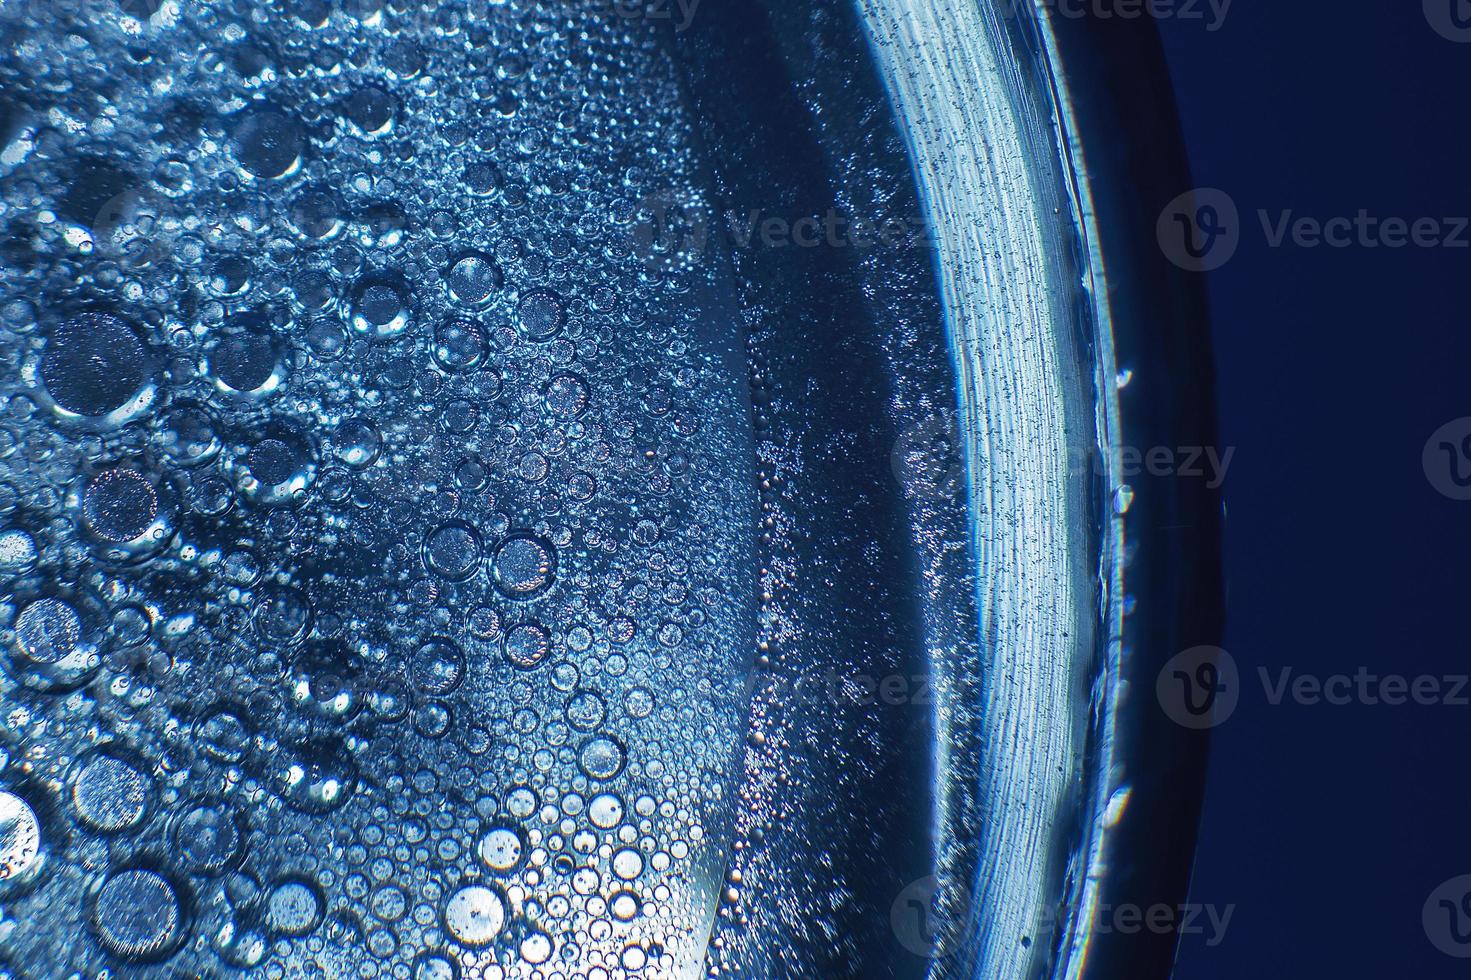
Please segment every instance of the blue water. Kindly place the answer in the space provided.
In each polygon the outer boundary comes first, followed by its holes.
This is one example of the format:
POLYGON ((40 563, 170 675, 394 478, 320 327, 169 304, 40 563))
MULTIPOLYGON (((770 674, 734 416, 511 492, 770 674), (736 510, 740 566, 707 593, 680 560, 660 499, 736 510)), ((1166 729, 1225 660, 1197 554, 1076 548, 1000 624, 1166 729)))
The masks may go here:
MULTIPOLYGON (((922 218, 882 92, 871 74, 845 94, 845 69, 824 67, 822 120, 783 75, 779 39, 714 10, 730 46, 681 49, 657 16, 604 5, 298 1, 276 4, 13 0, 0 6, 0 350, 0 601, 5 729, 0 756, 0 952, 13 976, 522 976, 920 976, 932 957, 890 919, 895 897, 933 868, 933 701, 922 601, 954 603, 953 653, 975 644, 955 392, 922 218), (893 242, 851 236, 853 220, 904 224, 893 242), (851 231, 808 248, 799 239, 832 213, 851 231)), ((851 20, 816 18, 807 43, 866 59, 851 20)))

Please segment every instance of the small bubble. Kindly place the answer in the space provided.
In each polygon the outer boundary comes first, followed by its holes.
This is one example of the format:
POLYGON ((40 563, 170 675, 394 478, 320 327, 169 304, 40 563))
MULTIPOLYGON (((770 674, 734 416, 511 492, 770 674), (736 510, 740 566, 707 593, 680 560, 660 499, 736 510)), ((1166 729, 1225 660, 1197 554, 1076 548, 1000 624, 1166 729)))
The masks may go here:
POLYGON ((411 318, 407 289, 397 282, 379 278, 370 278, 359 283, 353 298, 351 324, 357 332, 380 339, 387 339, 401 334, 409 325, 411 318))
POLYGON ((500 174, 493 164, 487 162, 479 161, 468 164, 464 169, 463 178, 466 189, 474 196, 489 196, 500 186, 502 179, 500 174))
POLYGON ((217 389, 223 393, 262 398, 276 391, 284 381, 286 370, 280 346, 275 337, 263 329, 242 329, 234 332, 220 340, 209 353, 205 366, 205 372, 214 379, 217 389))
POLYGON ((73 777, 70 792, 71 803, 78 820, 85 826, 100 833, 111 834, 136 828, 145 820, 151 800, 152 789, 149 778, 134 765, 108 752, 98 752, 83 760, 73 777))
POLYGON ((421 956, 414 965, 413 980, 459 980, 459 971, 453 960, 437 953, 428 953, 421 956))
POLYGON ((239 852, 242 842, 240 830, 229 811, 220 806, 205 804, 189 809, 175 824, 173 835, 175 850, 182 868, 193 874, 204 875, 216 875, 222 872, 232 863, 239 852))
POLYGON ((464 654, 454 642, 444 637, 431 637, 417 648, 410 667, 410 682, 421 692, 432 697, 440 697, 450 694, 459 687, 465 677, 466 663, 464 654))
POLYGON ((489 302, 501 285, 501 274, 499 269, 489 257, 478 253, 472 253, 457 260, 446 275, 446 282, 451 298, 456 302, 468 308, 480 308, 489 302))
POLYGON ((398 102, 391 94, 376 86, 369 85, 358 89, 346 101, 344 108, 346 116, 359 130, 368 135, 381 135, 391 129, 398 112, 398 102))
POLYGON ((503 645, 505 657, 515 666, 522 669, 530 669, 536 667, 546 658, 550 651, 550 637, 545 627, 535 623, 523 623, 512 628, 505 634, 503 645))
POLYGON ((306 143, 304 133, 300 123, 277 108, 266 104, 245 111, 236 119, 233 130, 233 144, 237 160, 246 172, 260 179, 276 179, 292 173, 299 167, 306 143))
POLYGON ((107 879, 96 894, 92 913, 95 934, 108 951, 124 960, 146 962, 165 958, 183 940, 185 923, 183 903, 173 884, 161 874, 148 868, 131 868, 120 871, 107 879))
POLYGON ((482 557, 482 546, 478 532, 470 525, 463 522, 451 522, 434 529, 425 537, 423 549, 424 564, 434 574, 451 581, 462 581, 474 575, 479 569, 482 557))
POLYGON ((491 888, 481 885, 468 885, 457 890, 450 897, 446 905, 444 917, 446 929, 454 940, 467 947, 482 947, 490 944, 499 936, 505 923, 505 904, 501 897, 491 888))
POLYGON ((88 313, 65 320, 52 331, 42 356, 39 373, 46 391, 59 408, 70 415, 96 419, 110 416, 133 404, 149 386, 153 369, 149 353, 137 332, 121 318, 107 313, 88 313))
POLYGON ((272 890, 267 901, 267 926, 273 932, 279 935, 294 937, 306 936, 315 930, 322 920, 325 903, 316 884, 303 879, 293 878, 279 882, 272 890))
POLYGON ((453 317, 439 323, 435 331, 434 360, 444 371, 459 372, 470 370, 479 365, 484 358, 488 347, 486 334, 480 324, 462 317, 453 317))
POLYGON ((513 829, 506 827, 497 827, 488 832, 481 840, 477 849, 478 854, 487 867, 494 871, 502 874, 512 872, 520 863, 525 849, 520 837, 513 829))
POLYGON ((206 715, 196 728, 196 736, 204 753, 217 761, 233 764, 243 760, 251 740, 250 728, 237 712, 226 708, 217 708, 206 715))
POLYGON ((177 403, 163 416, 156 438, 160 451, 169 462, 182 467, 195 467, 212 461, 220 452, 221 442, 216 433, 214 420, 204 408, 188 403, 177 403))
POLYGON ((110 543, 121 544, 139 539, 152 528, 160 513, 160 501, 157 491, 149 480, 135 470, 121 468, 105 471, 92 478, 85 488, 82 500, 83 515, 88 527, 99 538, 110 543))
POLYGON ((498 590, 507 597, 517 599, 528 599, 541 594, 549 589, 556 579, 556 553, 550 544, 529 534, 518 534, 508 538, 498 547, 494 559, 494 582, 498 590))
POLYGON ((565 709, 565 715, 569 724, 575 729, 586 732, 593 731, 601 725, 606 716, 606 705, 602 698, 594 692, 585 690, 575 692, 568 700, 565 709))
POLYGON ((40 599, 25 606, 17 618, 15 628, 17 645, 20 652, 33 662, 47 664, 57 663, 72 655, 82 639, 82 622, 76 610, 69 604, 59 599, 48 597, 40 599))
POLYGON ((287 210, 287 219, 292 229, 305 240, 321 242, 335 238, 342 230, 345 224, 346 210, 336 192, 326 186, 313 186, 305 189, 295 199, 287 210))
POLYGON ((30 534, 23 530, 11 528, 0 531, 0 577, 12 577, 26 573, 34 567, 38 558, 37 546, 30 534))
POLYGON ((561 300, 553 293, 543 290, 536 290, 523 295, 517 307, 517 323, 519 331, 526 339, 534 341, 546 341, 557 335, 563 327, 564 314, 561 300))
POLYGON ((581 747, 578 757, 579 765, 583 772, 591 778, 603 781, 613 779, 622 772, 626 761, 626 753, 622 745, 616 740, 606 736, 600 736, 588 740, 581 747))
POLYGON ((580 376, 570 373, 563 373, 552 378, 547 385, 545 395, 545 404, 549 413, 555 418, 568 421, 577 419, 584 414, 588 407, 589 397, 587 384, 580 376))
POLYGON ((41 826, 36 813, 24 799, 8 791, 0 790, 0 888, 25 882, 35 876, 43 860, 41 826))
POLYGON ((345 465, 357 469, 368 467, 377 460, 382 448, 382 435, 371 420, 359 417, 347 419, 338 426, 333 441, 335 451, 337 456, 345 465))

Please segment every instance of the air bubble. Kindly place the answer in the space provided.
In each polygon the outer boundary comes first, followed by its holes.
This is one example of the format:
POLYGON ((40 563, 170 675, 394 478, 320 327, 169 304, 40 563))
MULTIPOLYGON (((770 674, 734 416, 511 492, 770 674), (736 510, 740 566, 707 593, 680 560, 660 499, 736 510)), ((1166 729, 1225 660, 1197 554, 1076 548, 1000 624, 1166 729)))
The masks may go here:
POLYGON ((34 567, 38 559, 38 550, 34 539, 26 531, 15 528, 0 530, 0 578, 9 578, 27 573, 34 567))
POLYGON ((154 485, 140 473, 132 469, 120 468, 102 472, 89 480, 82 497, 83 515, 89 529, 103 541, 120 544, 136 541, 153 529, 160 516, 160 499, 154 485))
POLYGON ((509 662, 520 669, 532 669, 544 661, 550 652, 550 637, 545 628, 537 623, 524 623, 514 627, 507 632, 503 642, 504 654, 509 662))
POLYGON ((372 278, 360 282, 353 296, 351 324, 358 333, 381 339, 392 338, 402 333, 409 325, 411 318, 408 290, 401 284, 388 279, 372 278))
POLYGON ((40 822, 33 808, 21 797, 8 791, 0 790, 0 889, 8 889, 28 883, 36 877, 43 862, 42 836, 40 822))
POLYGON ((593 731, 601 725, 606 716, 606 706, 604 700, 594 692, 583 690, 574 693, 567 701, 565 712, 568 723, 575 729, 586 732, 593 731))
POLYGON ((107 879, 96 893, 92 910, 94 931, 102 945, 111 953, 125 960, 140 962, 156 961, 173 952, 184 938, 185 910, 179 894, 171 882, 159 872, 146 868, 130 868, 118 872, 107 879))
POLYGON ((293 231, 308 241, 325 242, 338 236, 345 225, 346 210, 336 192, 330 188, 316 186, 307 188, 295 199, 287 211, 287 217, 293 231))
POLYGON ((520 300, 517 310, 517 325, 522 336, 533 341, 546 341, 557 335, 563 327, 564 313, 561 299, 549 291, 537 290, 525 294, 520 300))
POLYGON ((297 502, 315 479, 315 467, 312 449, 303 437, 283 428, 271 428, 257 435, 244 454, 244 478, 240 487, 246 495, 262 503, 273 504, 297 502))
POLYGON ((280 643, 293 641, 305 633, 312 621, 312 607, 305 594, 299 590, 289 586, 269 585, 258 590, 253 615, 253 622, 258 633, 266 640, 280 643))
POLYGON ((356 764, 340 740, 327 738, 312 740, 282 750, 274 760, 270 775, 273 788, 290 806, 305 813, 320 815, 335 811, 347 802, 357 787, 358 773, 356 764))
POLYGON ((594 779, 604 781, 613 779, 621 773, 626 761, 626 751, 618 741, 605 735, 587 740, 581 748, 578 756, 579 766, 586 775, 594 779))
POLYGON ((491 888, 481 885, 470 885, 461 888, 453 893, 446 904, 444 917, 446 929, 454 940, 465 946, 473 948, 489 945, 499 936, 505 923, 505 905, 501 897, 491 888))
POLYGON ((305 137, 300 123, 275 107, 264 105, 247 110, 238 117, 233 128, 233 144, 236 156, 243 170, 257 178, 268 179, 280 178, 294 172, 299 167, 305 147, 305 137))
POLYGON ((187 468, 203 465, 212 461, 220 452, 221 442, 216 433, 214 418, 203 408, 189 403, 177 403, 163 417, 156 438, 158 447, 166 460, 175 465, 187 468))
POLYGON ((82 639, 82 621, 76 610, 61 599, 46 597, 24 606, 17 618, 15 629, 18 649, 28 660, 43 664, 53 664, 64 660, 75 652, 82 639))
POLYGON ((264 398, 279 389, 285 379, 286 371, 279 342, 268 332, 261 329, 242 329, 230 334, 219 341, 207 356, 205 371, 214 379, 217 390, 224 394, 244 396, 257 399, 264 398))
POLYGON ((489 257, 478 253, 472 253, 457 260, 446 275, 446 282, 451 299, 463 306, 473 309, 483 307, 489 302, 501 285, 501 272, 489 257))
POLYGON ((137 415, 151 403, 153 364, 148 350, 135 330, 121 318, 107 313, 87 313, 63 321, 52 331, 40 360, 39 377, 48 395, 64 416, 120 423, 137 415))
POLYGON ((204 875, 217 875, 227 869, 239 853, 242 843, 242 834, 232 815, 222 806, 207 804, 197 806, 184 813, 175 824, 173 838, 176 854, 183 869, 193 874, 204 875))
POLYGON ((425 538, 423 549, 424 564, 434 574, 451 581, 462 581, 474 575, 481 565, 482 547, 478 532, 469 524, 462 522, 452 522, 434 529, 425 538))
POLYGON ((488 344, 484 329, 477 322, 461 317, 452 317, 440 323, 436 329, 433 353, 436 362, 444 371, 455 372, 467 371, 479 365, 485 356, 488 344))
POLYGON ((584 414, 588 407, 589 395, 586 382, 576 374, 565 373, 552 378, 547 385, 545 395, 545 404, 550 415, 561 420, 575 420, 584 414))
POLYGON ((349 418, 338 426, 333 441, 336 455, 344 464, 355 469, 360 469, 370 466, 377 460, 382 448, 382 436, 377 427, 372 421, 364 418, 349 418))
POLYGON ((267 926, 273 933, 294 938, 308 935, 315 930, 322 920, 325 904, 319 889, 314 883, 301 879, 287 879, 277 884, 272 890, 267 901, 267 926))
POLYGON ((512 829, 505 827, 491 829, 480 841, 477 851, 484 864, 493 871, 504 874, 512 871, 520 864, 524 849, 520 836, 512 829))
POLYGON ((622 800, 614 794, 604 793, 593 798, 588 807, 589 818, 596 827, 603 829, 610 829, 617 826, 622 821, 625 810, 622 800))
POLYGON ((441 697, 449 694, 458 688, 464 679, 466 667, 465 656, 458 646, 447 638, 433 637, 421 644, 416 651, 410 667, 410 680, 414 687, 422 693, 432 697, 441 697))
POLYGON ((541 594, 552 586, 556 573, 556 552, 549 543, 529 534, 517 534, 506 539, 495 551, 493 579, 497 589, 505 596, 516 599, 529 599, 541 594))
POLYGON ((377 86, 364 86, 352 94, 345 103, 344 110, 347 117, 359 130, 368 135, 381 135, 391 129, 398 111, 397 99, 377 86))
POLYGON ((134 829, 142 824, 150 806, 152 791, 150 780, 137 766, 105 750, 94 754, 81 761, 73 778, 70 791, 71 804, 78 821, 86 827, 99 833, 112 834, 134 829))

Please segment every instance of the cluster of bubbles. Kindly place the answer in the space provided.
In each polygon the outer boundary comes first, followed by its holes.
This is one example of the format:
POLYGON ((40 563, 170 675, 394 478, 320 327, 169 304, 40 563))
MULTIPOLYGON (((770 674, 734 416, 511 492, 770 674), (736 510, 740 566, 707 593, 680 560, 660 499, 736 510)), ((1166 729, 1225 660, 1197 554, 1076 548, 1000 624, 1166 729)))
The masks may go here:
POLYGON ((0 963, 24 977, 168 967, 183 975, 601 978, 670 975, 702 943, 698 869, 719 849, 707 829, 731 748, 714 719, 723 701, 703 673, 726 574, 702 547, 728 467, 702 439, 702 390, 720 365, 700 350, 680 306, 681 274, 650 267, 628 248, 630 204, 683 177, 678 93, 647 80, 660 57, 644 26, 591 5, 431 0, 49 0, 0 8, 0 395, 0 963))

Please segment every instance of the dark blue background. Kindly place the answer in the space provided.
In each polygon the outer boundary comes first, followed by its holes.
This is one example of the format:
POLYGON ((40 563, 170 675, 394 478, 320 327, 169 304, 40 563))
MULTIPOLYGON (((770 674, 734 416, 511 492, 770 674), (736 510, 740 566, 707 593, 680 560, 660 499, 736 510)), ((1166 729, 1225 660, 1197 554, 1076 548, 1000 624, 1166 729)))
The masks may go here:
POLYGON ((1246 977, 1446 977, 1471 975, 1471 961, 1450 959, 1431 946, 1421 926, 1421 907, 1436 884, 1471 871, 1471 707, 1270 706, 1256 668, 1307 673, 1451 674, 1471 672, 1471 503, 1451 502, 1434 491, 1422 470, 1421 449, 1438 426, 1471 413, 1471 320, 1463 296, 1471 274, 1471 249, 1270 248, 1257 218, 1257 209, 1328 219, 1358 212, 1405 218, 1471 216, 1471 44, 1453 44, 1430 29, 1419 2, 1315 4, 1236 0, 1221 30, 1209 34, 1201 21, 1160 20, 1195 182, 1227 190, 1242 212, 1244 239, 1234 259, 1209 277, 1223 445, 1237 448, 1227 484, 1228 648, 1243 670, 1242 705, 1215 735, 1191 901, 1237 906, 1224 943, 1209 949, 1200 936, 1183 938, 1176 975, 1183 980, 1246 977))

